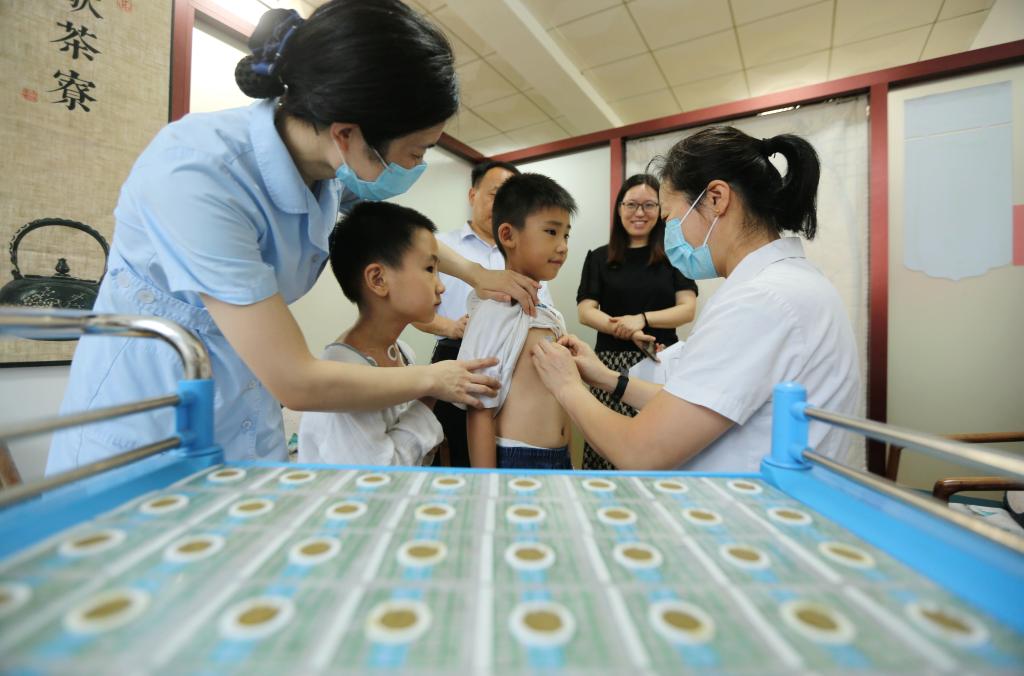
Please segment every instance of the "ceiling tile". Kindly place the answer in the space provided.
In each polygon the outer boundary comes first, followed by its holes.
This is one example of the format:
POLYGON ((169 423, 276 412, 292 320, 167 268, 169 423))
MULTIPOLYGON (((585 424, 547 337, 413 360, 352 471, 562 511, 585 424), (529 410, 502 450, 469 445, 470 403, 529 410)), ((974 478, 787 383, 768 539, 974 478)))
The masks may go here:
POLYGON ((945 0, 939 16, 939 20, 947 19, 988 9, 994 4, 994 0, 945 0))
POLYGON ((532 14, 544 28, 551 28, 586 16, 620 4, 620 0, 560 0, 556 1, 548 0, 523 0, 525 4, 532 14))
POLYGON ((987 11, 982 11, 935 23, 921 56, 922 59, 929 59, 970 50, 973 42, 988 15, 987 11))
POLYGON ((480 139, 493 136, 498 134, 499 130, 494 127, 470 110, 464 107, 460 109, 457 118, 457 133, 451 134, 464 143, 472 143, 480 139))
POLYGON ((554 119, 555 123, 559 125, 569 136, 581 135, 585 132, 576 125, 566 116, 561 116, 554 119))
POLYGON ((917 62, 931 26, 924 26, 892 34, 835 48, 833 48, 829 79, 834 79, 900 65, 917 62))
POLYGON ((739 71, 723 76, 715 77, 674 87, 673 91, 683 111, 692 110, 728 102, 744 99, 750 97, 743 71, 739 71))
POLYGON ((486 57, 486 61, 519 90, 529 89, 531 86, 528 81, 515 70, 507 60, 495 53, 486 57))
POLYGON ((553 105, 546 97, 539 92, 533 89, 529 89, 522 92, 549 116, 553 118, 558 116, 561 114, 558 108, 553 105))
POLYGON ((819 0, 730 0, 733 15, 737 25, 748 23, 779 14, 785 13, 821 1, 819 0))
POLYGON ((744 64, 749 68, 827 49, 831 46, 832 1, 820 3, 784 14, 745 25, 737 28, 744 64))
POLYGON ((415 0, 402 0, 402 2, 411 8, 420 13, 425 14, 429 13, 425 6, 419 2, 415 0))
POLYGON ((644 93, 666 88, 667 84, 650 53, 645 53, 609 64, 607 64, 582 73, 591 82, 606 101, 615 101, 644 93))
POLYGON ((930 24, 936 19, 943 0, 837 0, 833 45, 844 45, 850 43, 893 33, 914 27, 930 24))
POLYGON ((561 127, 551 120, 546 121, 517 130, 509 132, 506 135, 516 143, 518 147, 528 147, 566 138, 566 133, 561 127))
POLYGON ((610 104, 625 124, 631 124, 669 115, 681 112, 670 90, 662 89, 626 99, 610 104))
POLYGON ((432 16, 447 29, 453 33, 467 44, 474 51, 483 57, 496 51, 482 38, 457 14, 446 5, 440 9, 433 12, 432 16))
POLYGON ((635 0, 626 5, 639 27, 650 48, 654 49, 690 40, 694 38, 719 32, 732 28, 732 20, 727 2, 707 2, 707 0, 635 0))
POLYGON ((551 33, 555 40, 574 56, 574 63, 582 70, 608 63, 646 51, 643 41, 633 22, 624 6, 620 5, 615 7, 553 29, 551 33))
POLYGON ((806 55, 784 61, 748 69, 747 78, 751 96, 757 96, 822 82, 828 78, 829 51, 825 50, 814 54, 806 55))
POLYGON ((671 85, 682 84, 741 70, 742 66, 734 32, 732 29, 719 33, 657 50, 654 55, 671 85))
POLYGON ((446 29, 443 29, 452 45, 453 53, 455 58, 455 62, 457 66, 476 60, 480 58, 478 54, 468 47, 469 46, 450 31, 446 29))
POLYGON ((456 67, 460 85, 460 98, 467 106, 472 107, 514 94, 517 90, 492 67, 483 60, 478 60, 456 67))
POLYGON ((512 96, 500 99, 474 107, 474 112, 491 125, 505 132, 541 122, 549 119, 547 114, 521 93, 517 93, 512 96))
POLYGON ((473 144, 474 149, 484 155, 489 157, 515 149, 519 147, 511 138, 503 134, 498 135, 482 139, 473 144))

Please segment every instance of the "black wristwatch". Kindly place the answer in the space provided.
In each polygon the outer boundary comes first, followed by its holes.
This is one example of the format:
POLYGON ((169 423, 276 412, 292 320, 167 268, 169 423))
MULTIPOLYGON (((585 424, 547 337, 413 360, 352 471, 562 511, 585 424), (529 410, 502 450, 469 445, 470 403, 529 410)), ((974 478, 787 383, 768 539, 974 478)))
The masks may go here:
POLYGON ((610 396, 616 401, 620 401, 627 388, 629 380, 628 376, 624 374, 619 374, 617 384, 613 392, 612 391, 610 396))

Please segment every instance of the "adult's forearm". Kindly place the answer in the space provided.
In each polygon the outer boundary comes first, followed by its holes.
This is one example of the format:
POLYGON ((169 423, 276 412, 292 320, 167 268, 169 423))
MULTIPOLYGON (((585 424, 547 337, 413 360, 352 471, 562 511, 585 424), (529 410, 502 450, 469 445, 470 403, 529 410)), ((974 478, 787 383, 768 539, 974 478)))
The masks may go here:
MULTIPOLYGON (((639 410, 662 389, 662 385, 649 382, 639 378, 631 377, 621 398, 623 402, 632 407, 639 410)), ((605 369, 598 377, 587 383, 592 386, 607 392, 613 392, 618 384, 618 373, 611 369, 605 369)))
POLYGON ((608 334, 612 334, 614 330, 608 314, 597 308, 583 308, 578 311, 578 316, 581 323, 600 332, 608 334))
POLYGON ((439 267, 441 272, 458 278, 473 287, 477 287, 477 273, 483 269, 479 264, 470 261, 439 240, 438 247, 439 267))
POLYGON ((287 407, 299 411, 367 411, 378 410, 430 395, 430 375, 427 366, 412 366, 400 368, 376 368, 369 365, 351 364, 311 358, 308 362, 293 370, 291 376, 271 388, 272 393, 287 407))
POLYGON ((683 325, 692 321, 695 314, 695 303, 685 303, 661 310, 645 312, 648 325, 654 328, 663 328, 673 329, 683 325))

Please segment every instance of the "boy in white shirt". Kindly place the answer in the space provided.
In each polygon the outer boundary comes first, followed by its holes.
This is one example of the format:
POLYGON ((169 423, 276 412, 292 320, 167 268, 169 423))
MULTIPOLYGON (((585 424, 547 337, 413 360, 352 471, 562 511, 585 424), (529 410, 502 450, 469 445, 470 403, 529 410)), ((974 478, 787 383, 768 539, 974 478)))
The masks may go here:
MULTIPOLYGON (((444 288, 438 277, 438 246, 433 222, 415 210, 384 202, 365 202, 358 205, 333 231, 330 244, 331 267, 346 297, 357 304, 360 313, 357 322, 324 350, 323 358, 386 368, 410 365, 416 359, 409 346, 397 338, 409 323, 432 320, 444 288)), ((432 412, 433 400, 415 400, 377 411, 359 412, 304 412, 299 429, 299 462, 374 465, 429 465, 444 432, 432 412)))
MULTIPOLYGON (((557 339, 566 333, 563 317, 554 307, 538 303, 536 317, 527 316, 518 305, 482 299, 471 292, 468 301, 469 320, 459 353, 459 360, 496 356, 499 364, 483 371, 501 381, 496 397, 479 397, 483 408, 468 410, 467 431, 470 459, 473 467, 502 467, 544 469, 572 469, 568 451, 571 430, 569 418, 540 380, 529 355, 532 346, 539 341, 557 339)), ((525 275, 539 282, 554 279, 567 257, 571 217, 577 209, 574 199, 552 179, 538 174, 524 174, 508 178, 495 195, 492 213, 492 225, 495 241, 505 259, 505 268, 525 275)))

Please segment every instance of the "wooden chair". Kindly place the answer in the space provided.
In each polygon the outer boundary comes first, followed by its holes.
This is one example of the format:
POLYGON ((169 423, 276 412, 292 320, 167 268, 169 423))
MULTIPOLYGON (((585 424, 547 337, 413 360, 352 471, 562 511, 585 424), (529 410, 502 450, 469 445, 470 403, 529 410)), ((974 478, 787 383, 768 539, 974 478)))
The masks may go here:
MULTIPOLYGON (((1011 491, 1024 490, 1024 482, 1003 477, 982 476, 984 477, 953 477, 936 481, 933 487, 933 496, 947 502, 954 493, 965 491, 1011 491)), ((958 434, 942 435, 949 439, 966 443, 1003 443, 1024 441, 1024 431, 1016 432, 958 434)), ((897 445, 889 445, 885 467, 885 476, 891 480, 896 482, 902 448, 897 445)))

